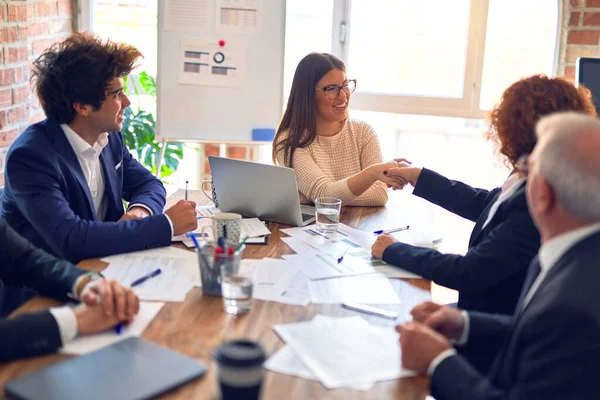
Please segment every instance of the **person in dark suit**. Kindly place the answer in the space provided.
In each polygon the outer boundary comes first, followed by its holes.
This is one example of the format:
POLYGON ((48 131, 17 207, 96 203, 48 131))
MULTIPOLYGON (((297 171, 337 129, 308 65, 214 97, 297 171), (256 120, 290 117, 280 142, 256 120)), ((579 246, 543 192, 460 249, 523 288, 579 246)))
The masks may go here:
POLYGON ((600 301, 598 294, 600 247, 600 157, 600 121, 588 116, 572 113, 559 113, 541 120, 537 127, 539 142, 528 160, 527 198, 532 216, 541 234, 542 245, 537 256, 532 262, 514 315, 508 316, 462 311, 428 302, 414 308, 412 321, 396 327, 400 334, 403 367, 431 376, 431 393, 437 399, 496 399, 528 400, 567 399, 600 399, 600 389, 595 378, 600 367, 600 301), (494 361, 487 375, 481 374, 451 347, 450 339, 467 352, 485 355, 494 361))
POLYGON ((490 138, 497 142, 500 152, 513 168, 513 172, 502 188, 497 188, 491 191, 473 188, 460 182, 450 180, 430 170, 402 163, 402 167, 388 170, 388 175, 404 179, 414 186, 414 194, 476 223, 470 239, 466 255, 442 254, 435 249, 423 248, 399 242, 389 235, 380 235, 372 248, 372 255, 388 263, 402 268, 442 285, 459 291, 458 308, 477 311, 510 314, 514 311, 529 263, 539 248, 540 238, 527 209, 525 189, 525 179, 514 167, 520 157, 531 152, 536 142, 535 124, 543 116, 559 111, 576 111, 596 115, 589 90, 582 87, 576 88, 566 80, 537 75, 517 81, 504 92, 501 103, 491 112, 490 138))
POLYGON ((8 284, 15 286, 26 286, 37 290, 41 295, 51 297, 61 301, 82 300, 82 304, 73 308, 66 306, 28 314, 22 314, 10 320, 0 319, 0 362, 38 355, 55 351, 68 341, 79 335, 101 332, 121 322, 130 323, 139 310, 139 300, 133 292, 114 281, 102 279, 100 275, 82 270, 67 261, 58 259, 35 247, 12 229, 4 219, 0 218, 0 277, 8 284))
POLYGON ((6 156, 5 171, 5 187, 2 197, 1 214, 15 230, 34 244, 50 253, 75 263, 83 259, 170 245, 172 237, 193 230, 197 227, 195 204, 190 201, 181 201, 163 213, 165 202, 165 190, 161 182, 132 157, 125 144, 121 131, 125 109, 131 104, 125 94, 123 77, 130 73, 141 53, 134 47, 109 41, 103 42, 92 34, 76 33, 46 50, 33 64, 32 76, 39 100, 48 118, 27 128, 11 146, 6 156), (127 211, 123 206, 123 200, 130 202, 127 211))

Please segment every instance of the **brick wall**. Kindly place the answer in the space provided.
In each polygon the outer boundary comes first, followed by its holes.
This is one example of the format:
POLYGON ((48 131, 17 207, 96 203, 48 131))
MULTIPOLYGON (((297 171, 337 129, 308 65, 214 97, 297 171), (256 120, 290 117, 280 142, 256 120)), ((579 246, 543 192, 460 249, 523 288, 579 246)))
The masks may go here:
POLYGON ((575 62, 578 57, 587 57, 600 58, 600 0, 563 0, 563 18, 558 70, 559 75, 563 75, 570 80, 574 80, 575 74, 575 62))
POLYGON ((36 98, 32 93, 29 83, 30 71, 30 64, 43 50, 72 31, 72 21, 73 9, 71 0, 0 0, 0 187, 4 185, 4 159, 8 147, 17 136, 21 132, 31 123, 38 121, 45 116, 36 98))

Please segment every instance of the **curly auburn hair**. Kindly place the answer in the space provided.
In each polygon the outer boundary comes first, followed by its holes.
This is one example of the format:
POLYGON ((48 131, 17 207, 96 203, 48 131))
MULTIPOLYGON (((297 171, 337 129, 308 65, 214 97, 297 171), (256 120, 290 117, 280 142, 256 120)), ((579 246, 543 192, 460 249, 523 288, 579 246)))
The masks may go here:
POLYGON ((489 117, 491 125, 487 134, 488 138, 495 142, 499 152, 507 158, 508 163, 513 167, 520 156, 531 153, 536 143, 535 126, 542 117, 560 111, 574 111, 596 116, 596 111, 592 101, 591 91, 581 85, 577 89, 573 84, 562 78, 551 78, 544 75, 535 75, 520 80, 513 84, 504 91, 500 102, 490 113, 489 117))
POLYGON ((31 81, 47 117, 53 118, 59 123, 70 123, 76 115, 72 103, 90 104, 95 110, 99 109, 106 96, 108 85, 115 78, 127 76, 135 67, 137 59, 143 55, 136 47, 108 40, 104 42, 95 35, 85 32, 74 34, 47 49, 33 62, 31 81))

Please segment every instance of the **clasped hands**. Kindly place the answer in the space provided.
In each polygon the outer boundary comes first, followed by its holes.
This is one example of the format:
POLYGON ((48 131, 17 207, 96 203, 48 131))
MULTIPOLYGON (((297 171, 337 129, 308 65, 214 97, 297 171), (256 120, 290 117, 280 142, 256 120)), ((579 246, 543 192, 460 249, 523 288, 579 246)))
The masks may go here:
POLYGON ((425 375, 432 361, 442 352, 452 347, 450 341, 458 341, 461 337, 464 327, 464 319, 461 311, 455 308, 441 305, 429 301, 417 305, 411 312, 413 320, 401 325, 396 326, 396 330, 400 335, 402 367, 413 370, 420 374, 425 375))
POLYGON ((415 186, 421 171, 420 167, 414 167, 410 161, 404 158, 397 158, 391 161, 377 164, 377 178, 388 186, 394 190, 401 190, 408 184, 415 186))

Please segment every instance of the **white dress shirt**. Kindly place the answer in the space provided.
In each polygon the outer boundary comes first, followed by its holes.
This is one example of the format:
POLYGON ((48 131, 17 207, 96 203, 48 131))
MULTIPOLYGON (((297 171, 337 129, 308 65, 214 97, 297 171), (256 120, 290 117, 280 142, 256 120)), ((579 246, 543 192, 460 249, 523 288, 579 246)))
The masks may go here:
POLYGON ((483 230, 492 219, 497 211, 500 205, 508 198, 513 195, 520 186, 521 182, 523 182, 525 178, 520 178, 517 174, 513 174, 507 179, 503 185, 501 193, 496 201, 492 206, 489 211, 488 216, 481 229, 483 230))
POLYGON ((61 124, 61 127, 72 148, 76 155, 88 185, 91 194, 95 212, 98 220, 103 221, 106 215, 108 206, 105 194, 105 182, 99 158, 101 152, 108 143, 108 133, 101 133, 93 147, 84 140, 66 124, 61 124))
MULTIPOLYGON (((551 269, 566 252, 578 243, 590 236, 600 231, 600 223, 595 223, 563 234, 556 237, 543 244, 540 248, 538 255, 541 270, 524 299, 517 312, 522 312, 527 306, 535 293, 551 269)), ((456 350, 452 348, 444 351, 432 360, 428 368, 428 375, 432 376, 435 370, 440 363, 447 358, 456 355, 456 350)), ((455 344, 462 345, 467 344, 470 326, 468 312, 462 311, 464 323, 463 331, 460 339, 455 344)))

